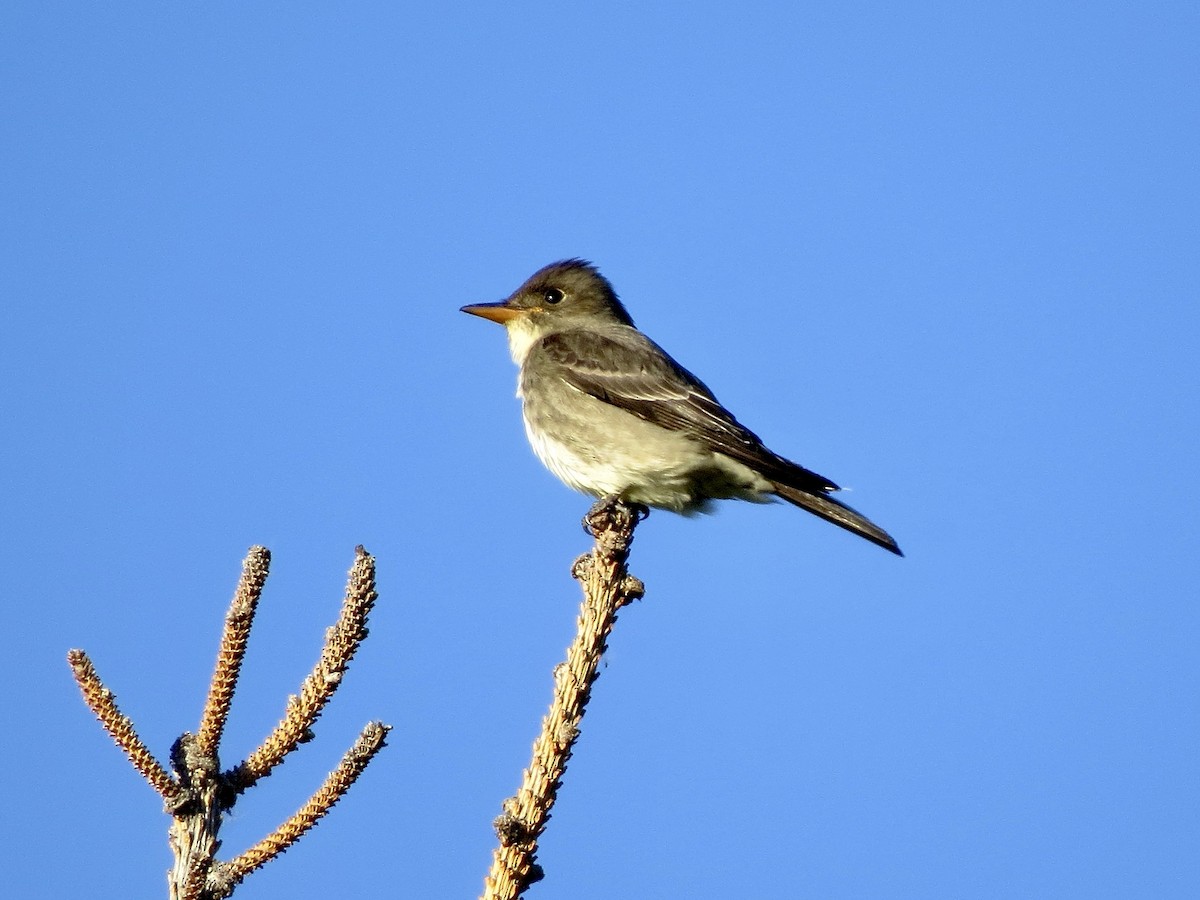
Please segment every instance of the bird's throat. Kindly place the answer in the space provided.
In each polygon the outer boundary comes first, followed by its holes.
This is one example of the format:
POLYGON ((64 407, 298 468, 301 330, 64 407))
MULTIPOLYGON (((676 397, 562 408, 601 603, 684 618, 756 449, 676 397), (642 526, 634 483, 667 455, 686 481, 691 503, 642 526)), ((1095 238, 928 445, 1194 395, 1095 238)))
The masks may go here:
POLYGON ((543 330, 539 328, 535 316, 523 315, 510 320, 505 326, 507 331, 510 353, 514 362, 520 367, 524 362, 533 346, 543 335, 543 330))

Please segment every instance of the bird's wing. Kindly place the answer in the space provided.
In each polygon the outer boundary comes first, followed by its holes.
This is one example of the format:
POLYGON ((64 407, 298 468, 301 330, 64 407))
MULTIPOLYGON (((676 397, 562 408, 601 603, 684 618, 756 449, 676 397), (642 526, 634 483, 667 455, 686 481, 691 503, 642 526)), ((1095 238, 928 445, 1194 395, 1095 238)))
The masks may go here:
POLYGON ((709 388, 641 333, 616 338, 590 331, 577 330, 554 333, 543 338, 536 347, 538 361, 572 387, 666 429, 686 432, 709 448, 754 468, 769 478, 781 480, 799 489, 823 493, 838 489, 836 484, 768 450, 757 436, 738 422, 715 398, 709 388))

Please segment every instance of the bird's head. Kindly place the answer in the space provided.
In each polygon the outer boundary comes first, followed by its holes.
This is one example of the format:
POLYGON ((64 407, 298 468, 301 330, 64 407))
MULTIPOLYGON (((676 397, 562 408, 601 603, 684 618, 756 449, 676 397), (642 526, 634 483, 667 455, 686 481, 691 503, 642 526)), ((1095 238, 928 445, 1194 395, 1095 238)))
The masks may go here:
POLYGON ((589 262, 579 259, 569 259, 550 264, 537 271, 506 299, 501 301, 463 306, 462 311, 503 324, 512 332, 514 327, 542 335, 567 328, 577 323, 634 325, 632 320, 607 279, 589 262))

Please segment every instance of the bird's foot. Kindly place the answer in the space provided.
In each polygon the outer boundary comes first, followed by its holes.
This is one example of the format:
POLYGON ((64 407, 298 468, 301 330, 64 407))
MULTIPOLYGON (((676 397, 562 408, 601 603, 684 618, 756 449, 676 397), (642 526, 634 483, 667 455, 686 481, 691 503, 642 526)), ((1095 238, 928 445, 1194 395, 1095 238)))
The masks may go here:
POLYGON ((630 516, 634 525, 648 517, 650 510, 648 506, 623 500, 618 494, 611 494, 597 500, 582 520, 583 527, 588 536, 596 537, 600 532, 607 531, 630 516))

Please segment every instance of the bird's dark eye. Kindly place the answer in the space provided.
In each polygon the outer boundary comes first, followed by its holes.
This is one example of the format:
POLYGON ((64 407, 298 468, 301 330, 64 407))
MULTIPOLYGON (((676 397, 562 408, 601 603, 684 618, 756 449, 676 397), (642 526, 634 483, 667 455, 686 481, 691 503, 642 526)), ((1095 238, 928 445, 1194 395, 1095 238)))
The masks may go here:
POLYGON ((555 288, 551 288, 544 291, 543 299, 546 304, 554 305, 560 303, 564 298, 564 293, 559 289, 555 288))

